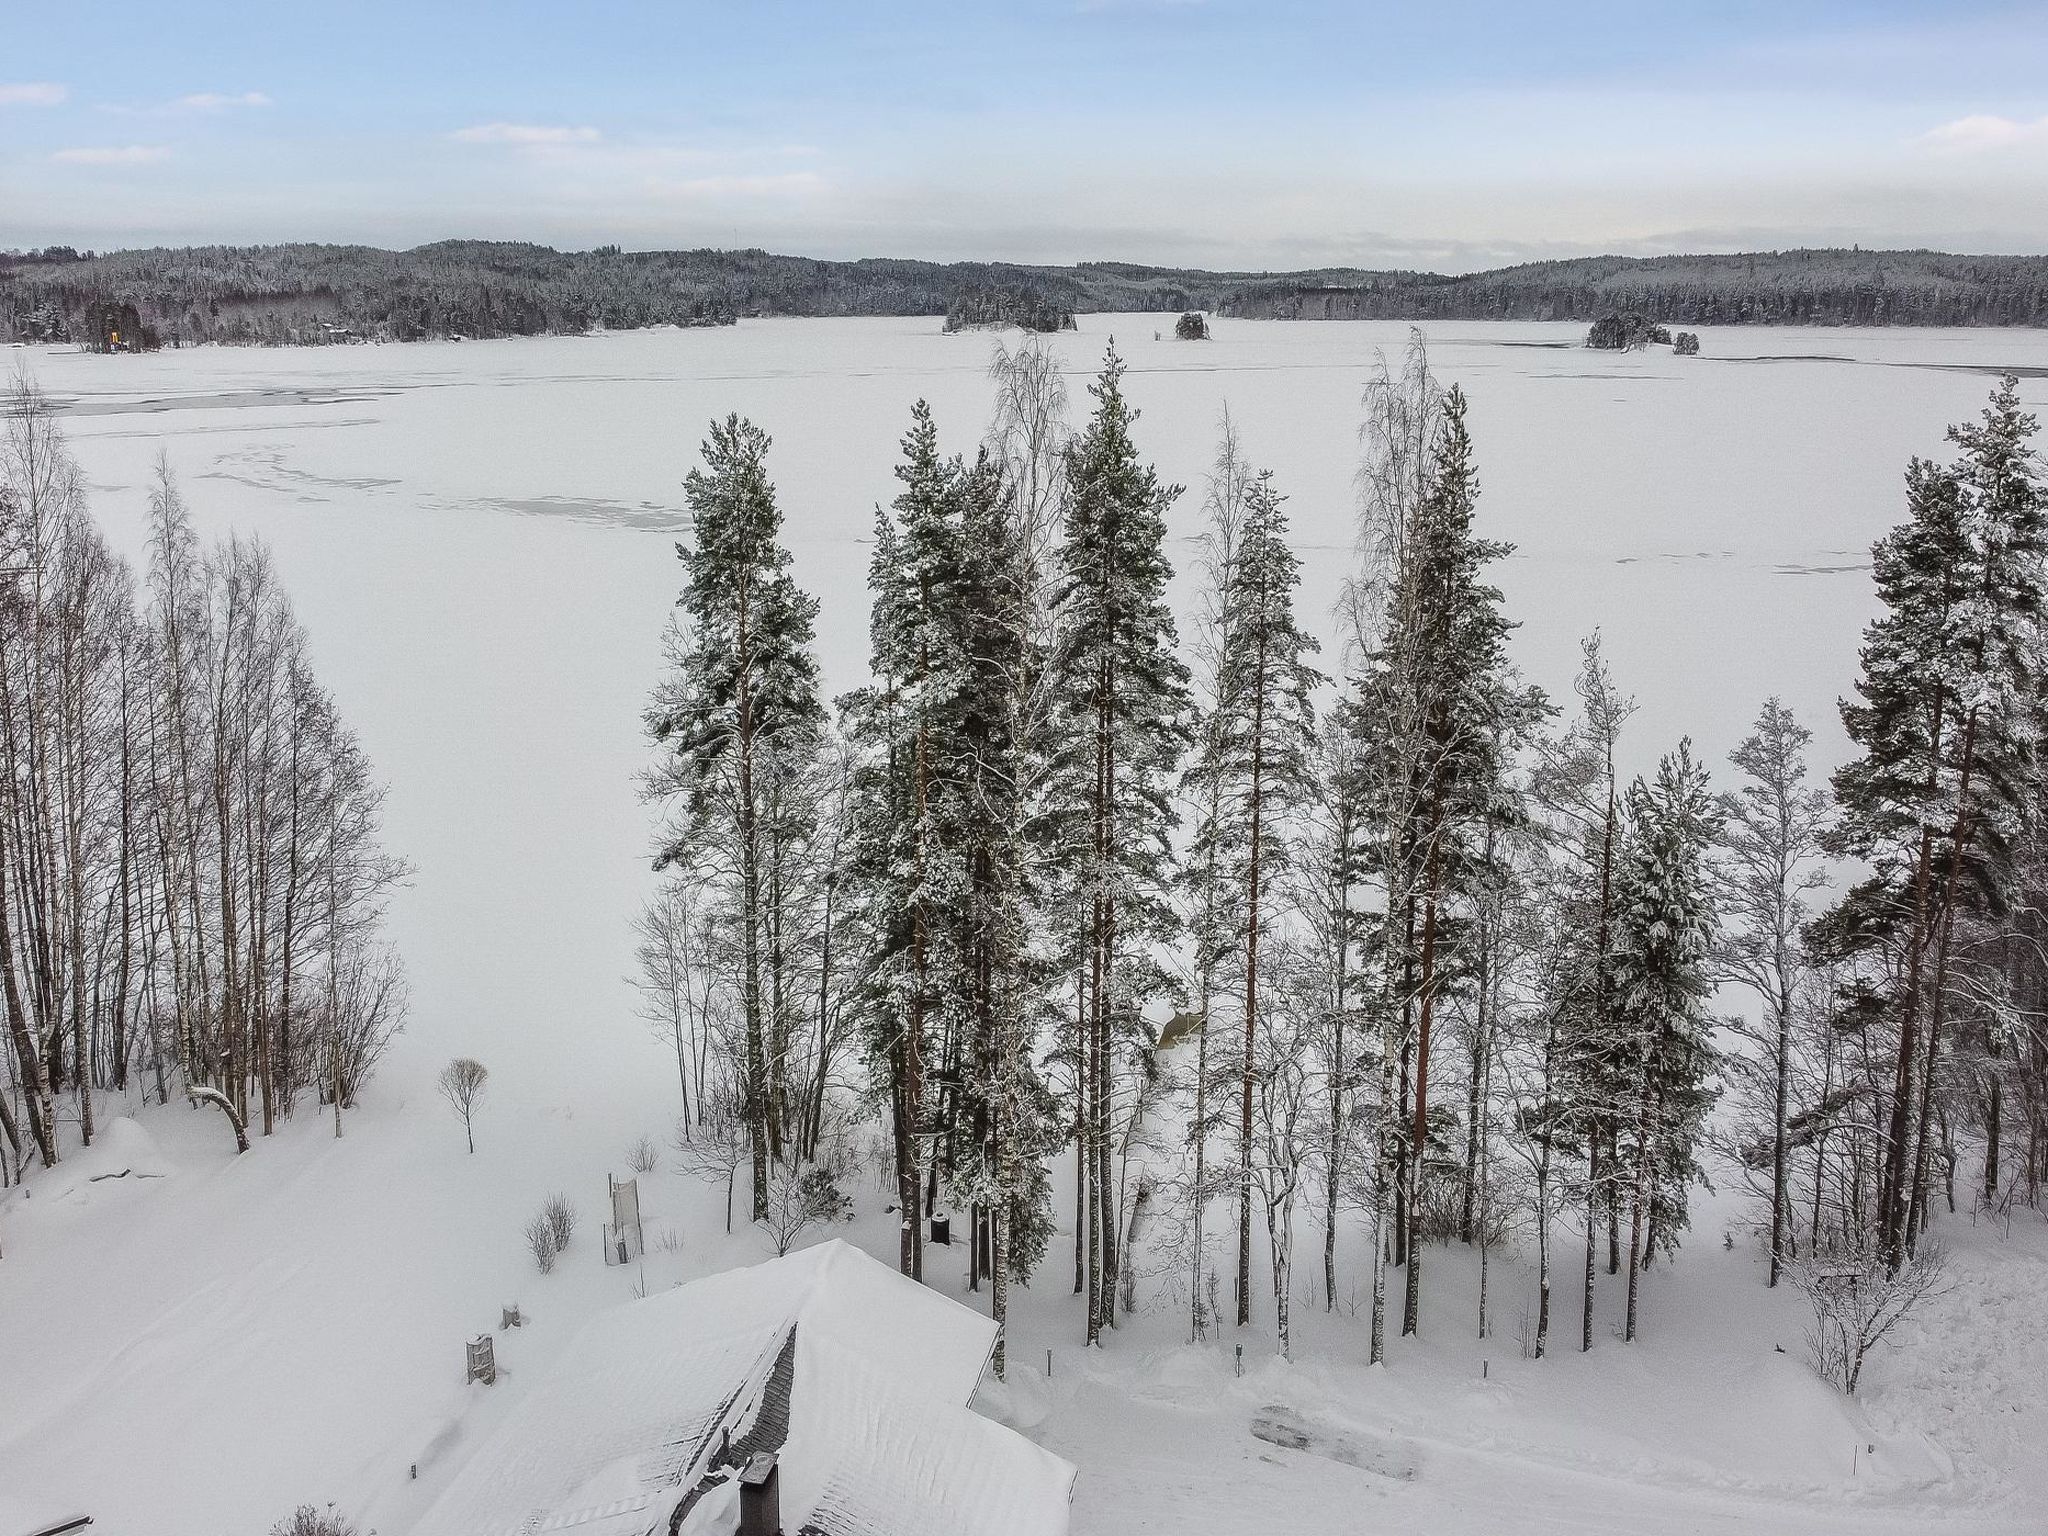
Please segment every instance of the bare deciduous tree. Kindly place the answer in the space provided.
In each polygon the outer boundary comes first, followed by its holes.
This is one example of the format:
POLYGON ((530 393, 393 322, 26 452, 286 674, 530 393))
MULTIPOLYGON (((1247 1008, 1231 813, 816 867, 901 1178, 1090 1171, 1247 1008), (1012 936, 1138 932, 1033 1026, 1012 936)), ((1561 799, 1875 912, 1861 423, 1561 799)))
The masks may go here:
POLYGON ((707 1109, 702 1119, 692 1127, 686 1117, 678 1123, 674 1143, 678 1155, 676 1171, 710 1184, 724 1184, 726 1195, 726 1231, 732 1231, 732 1199, 738 1170, 747 1165, 752 1151, 749 1132, 735 1106, 721 1096, 707 1109))
POLYGON ((489 1071, 478 1061, 465 1057, 451 1060, 439 1075, 438 1086, 440 1092, 464 1127, 469 1153, 474 1154, 473 1117, 487 1093, 489 1071))

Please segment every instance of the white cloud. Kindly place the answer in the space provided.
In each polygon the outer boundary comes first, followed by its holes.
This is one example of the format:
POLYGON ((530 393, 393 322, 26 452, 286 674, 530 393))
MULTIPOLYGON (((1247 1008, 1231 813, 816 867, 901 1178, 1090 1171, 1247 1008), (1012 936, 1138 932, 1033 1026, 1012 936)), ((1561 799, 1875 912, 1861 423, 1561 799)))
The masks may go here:
POLYGON ((51 157, 55 161, 67 164, 98 166, 117 166, 159 163, 170 158, 171 151, 165 146, 130 145, 66 148, 54 152, 51 157))
POLYGON ((1922 142, 1937 148, 1962 152, 1983 152, 2032 143, 2048 143, 2048 115, 2028 122, 1995 115, 1978 114, 1963 117, 1939 126, 1922 136, 1922 142))
POLYGON ((0 83, 0 105, 20 105, 49 106, 61 104, 68 98, 68 88, 61 84, 46 82, 23 82, 19 83, 0 83))
POLYGON ((272 105, 272 99, 260 90, 229 94, 212 92, 194 93, 179 97, 171 104, 177 108, 196 111, 220 111, 235 108, 260 108, 272 105))
POLYGON ((537 146, 594 143, 601 139, 601 133, 594 127, 533 125, 499 122, 469 126, 455 131, 451 136, 459 142, 537 146))

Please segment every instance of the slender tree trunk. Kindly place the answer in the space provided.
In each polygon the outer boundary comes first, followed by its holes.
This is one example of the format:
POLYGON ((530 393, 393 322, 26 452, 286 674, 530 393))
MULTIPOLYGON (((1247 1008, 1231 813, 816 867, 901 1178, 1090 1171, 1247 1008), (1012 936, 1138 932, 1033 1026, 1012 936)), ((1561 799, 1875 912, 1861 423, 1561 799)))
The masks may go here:
POLYGON ((1586 1202, 1585 1258, 1584 1271, 1584 1303, 1582 1315, 1581 1345, 1582 1353, 1590 1351, 1592 1343, 1597 1261, 1599 1165, 1597 1150, 1589 1151, 1589 1178, 1586 1202))
POLYGON ((1087 1215, 1091 1165, 1088 1156, 1090 1116, 1089 1103, 1092 1074, 1089 1069, 1091 1033, 1087 983, 1093 960, 1092 924, 1086 924, 1076 974, 1076 1002, 1074 1048, 1075 1100, 1074 1142, 1075 1154, 1074 1295, 1086 1293, 1090 1251, 1087 1215))
POLYGON ((1417 1035, 1409 1187, 1408 1253, 1402 1333, 1414 1335, 1419 1329, 1420 1281, 1422 1262, 1420 1232, 1428 1132, 1428 1077, 1436 988, 1436 956, 1440 867, 1438 851, 1441 835, 1441 797, 1439 792, 1431 813, 1430 843, 1425 882, 1419 1011, 1417 1035))
POLYGON ((1247 876, 1244 1030, 1240 1114, 1240 1214, 1238 1267, 1237 1326, 1246 1326, 1250 1319, 1251 1243, 1251 1164, 1253 1144, 1253 1082, 1255 1073, 1261 907, 1265 678, 1265 638, 1262 631, 1254 677, 1251 771, 1249 789, 1249 836, 1247 876))
POLYGON ((1324 1273, 1326 1311, 1334 1311, 1336 1268, 1336 1236, 1341 1183, 1344 1121, 1345 1041, 1349 947, 1349 845, 1348 823, 1338 838, 1337 864, 1340 893, 1338 900, 1330 1081, 1328 1086, 1329 1120, 1325 1178, 1324 1273))
POLYGON ((1899 1045, 1885 1146, 1885 1161, 1879 1177, 1879 1250, 1888 1270, 1894 1273, 1903 1259, 1906 1218, 1907 1155, 1915 1069, 1919 1053, 1918 1016, 1922 962, 1926 930, 1932 843, 1932 830, 1923 827, 1916 861, 1914 913, 1908 937, 1906 986, 1901 1005, 1899 1045))
POLYGON ((1637 1336, 1639 1278, 1645 1265, 1644 1224, 1650 1206, 1652 1186, 1651 1171, 1655 1154, 1652 1141, 1651 1111, 1652 1095, 1649 1083, 1649 1062, 1643 1062, 1644 1083, 1639 1096, 1637 1131, 1637 1159, 1632 1205, 1624 1341, 1633 1342, 1637 1336))
POLYGON ((1924 1218, 1928 1164, 1928 1128, 1933 1112, 1933 1096, 1948 987, 1948 975, 1954 919, 1965 851, 1971 829, 1969 813, 1978 713, 1974 707, 1967 713, 1963 738, 1956 816, 1950 834, 1951 845, 1939 916, 1936 921, 1936 957, 1932 991, 1927 1003, 1926 1062, 1921 1076, 1910 1195, 1907 1205, 1902 1253, 1911 1253, 1924 1218))
POLYGON ((1792 999, 1788 960, 1781 942, 1778 948, 1776 1014, 1772 1198, 1772 1224, 1768 1286, 1774 1288, 1780 1279, 1788 1226, 1787 1135, 1792 999))

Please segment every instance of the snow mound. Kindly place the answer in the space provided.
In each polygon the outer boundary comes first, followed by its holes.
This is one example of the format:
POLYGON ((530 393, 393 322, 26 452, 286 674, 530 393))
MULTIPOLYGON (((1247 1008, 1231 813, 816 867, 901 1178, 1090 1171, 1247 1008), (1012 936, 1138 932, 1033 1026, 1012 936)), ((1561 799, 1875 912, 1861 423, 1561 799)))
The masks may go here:
POLYGON ((1052 1412, 1052 1397, 1044 1373, 1033 1367, 1006 1361, 1004 1379, 985 1376, 972 1399, 971 1406, 982 1415, 1008 1427, 1027 1434, 1044 1423, 1052 1412))

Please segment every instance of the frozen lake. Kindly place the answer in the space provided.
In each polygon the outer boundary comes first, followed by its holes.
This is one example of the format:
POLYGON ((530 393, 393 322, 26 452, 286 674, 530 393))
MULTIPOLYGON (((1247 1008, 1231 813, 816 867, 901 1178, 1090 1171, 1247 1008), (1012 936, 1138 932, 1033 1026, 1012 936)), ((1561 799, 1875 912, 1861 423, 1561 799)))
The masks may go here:
MULTIPOLYGON (((644 891, 649 819, 633 780, 648 758, 638 725, 676 585, 681 482, 711 416, 737 410, 766 427, 799 580, 821 596, 820 644, 830 688, 852 687, 866 666, 866 539, 914 399, 930 399, 949 448, 972 449, 989 411, 988 335, 941 336, 936 320, 753 321, 725 330, 313 350, 208 350, 120 358, 9 348, 60 400, 99 515, 120 548, 139 554, 151 462, 167 452, 204 530, 252 529, 274 545, 327 681, 390 783, 389 840, 419 871, 397 902, 395 932, 414 981, 413 1021, 391 1070, 405 1084, 459 1049, 485 1056, 510 1101, 551 1102, 618 1077, 622 1049, 662 1064, 631 1014, 629 921, 644 891)), ((1829 763, 1843 747, 1832 704, 1853 683, 1859 630, 1872 611, 1867 545, 1902 514, 1901 475, 1910 454, 1941 454, 1945 424, 1976 412, 1998 370, 2018 369, 2030 405, 2048 406, 2048 332, 1709 330, 1699 359, 1584 352, 1578 326, 1455 323, 1428 327, 1434 368, 1466 389, 1482 472, 1482 531, 1519 545, 1498 575, 1520 629, 1515 652, 1530 677, 1567 699, 1581 635, 1600 627, 1621 682, 1642 704, 1628 731, 1628 766, 1645 767, 1686 732, 1717 766, 1768 693, 1779 693, 1815 731, 1829 763)), ((1192 537, 1221 411, 1228 404, 1253 462, 1275 470, 1307 569, 1303 612, 1322 622, 1351 563, 1359 395, 1376 350, 1399 353, 1403 325, 1221 322, 1206 345, 1172 341, 1169 317, 1092 315, 1060 339, 1077 415, 1109 334, 1126 354, 1142 450, 1188 490, 1171 521, 1177 539, 1192 537)))

